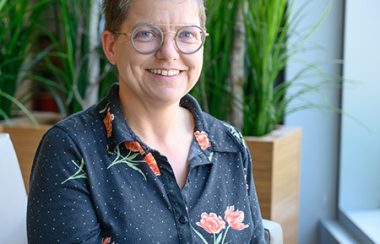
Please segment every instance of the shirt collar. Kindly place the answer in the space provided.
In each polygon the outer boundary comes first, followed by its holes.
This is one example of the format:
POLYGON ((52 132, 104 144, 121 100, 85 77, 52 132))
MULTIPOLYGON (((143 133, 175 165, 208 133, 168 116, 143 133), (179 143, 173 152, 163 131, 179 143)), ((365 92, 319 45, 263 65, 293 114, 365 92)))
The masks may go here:
POLYGON ((113 84, 107 96, 97 105, 97 109, 103 122, 105 126, 105 132, 107 135, 107 140, 108 150, 113 152, 118 145, 126 141, 136 141, 136 136, 130 128, 126 122, 124 115, 122 111, 118 92, 119 88, 118 84, 113 84))
MULTIPOLYGON (((180 104, 183 107, 187 109, 193 114, 195 126, 194 129, 194 133, 201 136, 194 136, 194 141, 190 149, 189 160, 197 156, 202 155, 208 162, 201 160, 205 163, 211 163, 213 162, 212 158, 215 151, 222 152, 240 152, 240 146, 234 142, 226 143, 226 140, 233 140, 229 132, 229 128, 223 125, 223 123, 217 123, 217 120, 213 119, 207 114, 203 113, 198 103, 195 98, 188 94, 181 99, 180 104), (209 144, 206 143, 208 139, 209 144)), ((140 141, 137 136, 128 125, 123 114, 119 97, 119 88, 118 84, 114 84, 111 88, 108 94, 96 107, 105 126, 104 132, 107 136, 107 140, 108 150, 113 152, 118 145, 126 141, 140 141)))
MULTIPOLYGON (((180 105, 190 110, 194 117, 195 123, 195 132, 205 132, 208 136, 211 145, 209 148, 209 152, 225 152, 234 153, 241 152, 245 146, 243 141, 238 137, 242 135, 233 127, 227 123, 223 121, 217 119, 208 114, 203 112, 195 98, 188 94, 181 99, 180 105)), ((211 157, 213 156, 207 153, 207 157, 211 157)))

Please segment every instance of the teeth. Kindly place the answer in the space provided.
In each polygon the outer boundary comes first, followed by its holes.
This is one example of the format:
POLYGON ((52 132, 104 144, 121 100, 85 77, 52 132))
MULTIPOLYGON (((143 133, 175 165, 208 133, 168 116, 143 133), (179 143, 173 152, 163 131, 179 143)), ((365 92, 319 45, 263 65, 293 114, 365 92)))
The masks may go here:
POLYGON ((154 74, 165 76, 174 76, 178 75, 180 71, 178 70, 164 70, 156 69, 152 69, 148 71, 154 74))

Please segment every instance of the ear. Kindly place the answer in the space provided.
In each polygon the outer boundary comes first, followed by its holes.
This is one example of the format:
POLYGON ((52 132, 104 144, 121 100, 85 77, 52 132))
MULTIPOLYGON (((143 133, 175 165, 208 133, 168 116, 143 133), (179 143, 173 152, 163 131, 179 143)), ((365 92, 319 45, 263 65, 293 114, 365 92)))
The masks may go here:
POLYGON ((102 44, 103 50, 107 58, 111 64, 115 65, 116 63, 115 51, 114 47, 116 39, 113 33, 107 30, 104 30, 102 34, 102 44))

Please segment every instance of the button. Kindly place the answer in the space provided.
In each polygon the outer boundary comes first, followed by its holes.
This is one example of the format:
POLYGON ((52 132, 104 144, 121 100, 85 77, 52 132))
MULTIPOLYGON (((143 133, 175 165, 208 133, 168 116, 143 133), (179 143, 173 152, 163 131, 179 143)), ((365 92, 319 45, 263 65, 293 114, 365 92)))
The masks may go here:
POLYGON ((187 217, 182 215, 182 216, 179 217, 179 223, 182 224, 186 224, 188 221, 187 217))

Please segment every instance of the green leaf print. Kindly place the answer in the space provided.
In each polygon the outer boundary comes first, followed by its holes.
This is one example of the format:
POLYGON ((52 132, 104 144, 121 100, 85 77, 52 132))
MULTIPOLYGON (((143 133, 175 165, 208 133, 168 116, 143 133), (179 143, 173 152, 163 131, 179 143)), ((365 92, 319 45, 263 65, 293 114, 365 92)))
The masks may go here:
POLYGON ((86 179, 87 177, 87 175, 83 168, 84 166, 84 161, 82 157, 81 162, 81 163, 78 167, 78 165, 73 159, 72 162, 78 169, 73 175, 69 177, 65 180, 60 183, 63 184, 70 180, 81 179, 86 179))
POLYGON ((245 148, 247 148, 247 146, 245 142, 244 138, 240 132, 235 128, 227 123, 223 122, 223 124, 227 127, 230 132, 244 147, 245 148))
POLYGON ((215 244, 219 244, 221 242, 223 234, 223 232, 219 234, 215 242, 215 244))
POLYGON ((201 234, 191 225, 192 230, 195 232, 198 237, 200 237, 200 239, 204 242, 202 243, 208 244, 208 243, 202 235, 203 234, 201 234))
POLYGON ((118 147, 116 147, 116 155, 117 155, 113 162, 106 168, 109 169, 114 166, 118 164, 125 164, 132 169, 140 173, 144 177, 145 181, 147 180, 145 175, 141 170, 141 169, 137 167, 138 164, 142 162, 146 162, 143 160, 135 160, 135 158, 141 153, 129 151, 127 155, 127 156, 124 157, 120 152, 120 148, 118 147))

